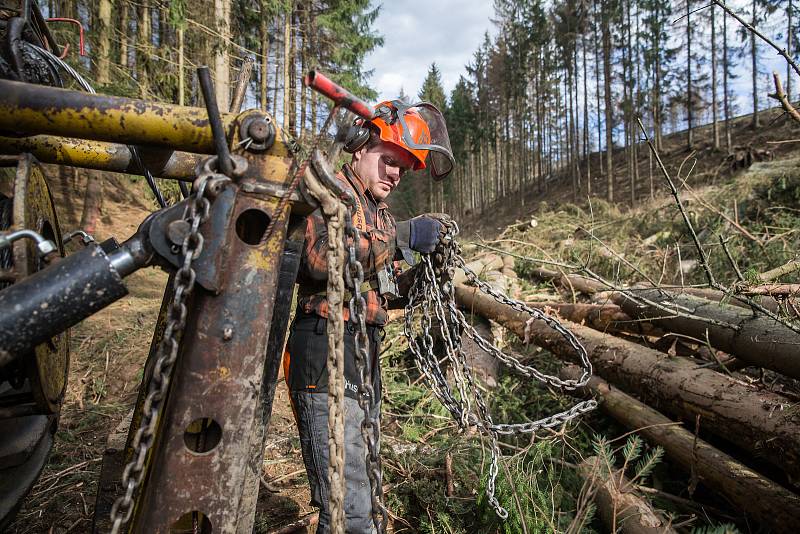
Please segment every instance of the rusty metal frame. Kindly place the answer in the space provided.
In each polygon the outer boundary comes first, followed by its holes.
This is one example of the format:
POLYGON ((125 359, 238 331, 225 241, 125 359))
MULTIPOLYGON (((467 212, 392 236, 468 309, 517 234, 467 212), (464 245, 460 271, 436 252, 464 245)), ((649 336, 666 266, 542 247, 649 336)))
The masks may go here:
MULTIPOLYGON (((162 407, 159 428, 129 531, 140 533, 166 533, 179 526, 182 518, 201 519, 199 532, 209 523, 213 532, 250 532, 253 526, 261 465, 261 449, 274 393, 274 381, 286 326, 291 285, 298 255, 283 262, 290 213, 306 214, 310 207, 297 195, 282 205, 279 198, 289 192, 291 153, 273 119, 275 143, 264 151, 247 151, 240 141, 251 119, 269 116, 256 110, 222 116, 229 147, 249 162, 246 174, 228 187, 233 191, 232 209, 220 210, 223 220, 208 220, 200 231, 226 246, 208 246, 219 256, 211 263, 219 267, 213 292, 198 286, 193 296, 167 399, 162 407), (195 421, 204 421, 200 432, 194 431, 195 421), (280 302, 275 303, 279 287, 283 287, 280 302), (269 225, 272 229, 270 235, 263 235, 269 225), (281 312, 272 317, 277 305, 281 312)), ((166 160, 158 170, 174 178, 185 177, 189 161, 196 161, 195 154, 170 153, 175 150, 206 154, 213 151, 213 138, 205 110, 96 95, 0 80, 0 129, 7 137, 0 138, 0 153, 26 147, 50 161, 117 171, 131 170, 130 155, 113 143, 143 145, 165 148, 166 160), (89 142, 47 136, 78 137, 89 142)), ((303 221, 294 215, 296 228, 303 221)))
MULTIPOLYGON (((0 80, 0 130, 7 134, 36 135, 44 134, 135 145, 147 145, 202 154, 210 154, 214 152, 213 138, 205 109, 157 103, 142 100, 102 95, 6 80, 0 80)), ((231 127, 238 117, 234 114, 222 114, 222 121, 230 139, 231 127)))
MULTIPOLYGON (((98 141, 90 141, 73 138, 43 135, 21 137, 8 137, 0 136, 0 153, 12 155, 23 153, 30 153, 41 162, 112 172, 138 174, 142 172, 128 146, 122 144, 98 141)), ((164 149, 149 148, 140 152, 142 163, 157 177, 188 181, 194 180, 196 166, 204 159, 202 155, 164 149)))

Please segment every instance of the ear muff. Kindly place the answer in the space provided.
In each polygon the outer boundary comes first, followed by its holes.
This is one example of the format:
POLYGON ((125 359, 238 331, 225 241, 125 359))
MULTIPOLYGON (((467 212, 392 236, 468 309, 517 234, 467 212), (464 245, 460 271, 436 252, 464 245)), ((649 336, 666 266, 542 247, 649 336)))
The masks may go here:
POLYGON ((360 149, 366 144, 370 137, 370 131, 368 127, 364 125, 363 121, 354 121, 353 125, 348 130, 344 144, 342 149, 348 153, 354 153, 360 149))

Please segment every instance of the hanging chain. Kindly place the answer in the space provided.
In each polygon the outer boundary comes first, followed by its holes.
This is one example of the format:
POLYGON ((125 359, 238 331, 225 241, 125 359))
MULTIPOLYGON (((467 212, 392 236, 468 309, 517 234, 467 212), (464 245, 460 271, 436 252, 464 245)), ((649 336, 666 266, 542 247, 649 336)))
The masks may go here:
POLYGON ((372 380, 372 363, 369 352, 369 340, 365 321, 366 313, 366 303, 361 290, 364 280, 363 268, 356 255, 356 247, 361 237, 359 231, 353 224, 351 213, 348 209, 346 217, 345 236, 348 244, 347 267, 345 271, 346 283, 352 294, 349 304, 350 318, 356 325, 357 330, 354 337, 355 361, 361 382, 361 389, 358 395, 358 402, 363 412, 364 416, 361 426, 361 434, 367 449, 366 466, 369 480, 373 522, 378 533, 384 533, 388 520, 388 513, 383 503, 382 474, 379 452, 380 446, 380 415, 371 413, 373 408, 378 408, 380 391, 376 392, 372 380))
POLYGON ((327 204, 322 204, 327 226, 329 245, 327 255, 328 278, 327 283, 327 294, 329 309, 327 328, 328 351, 326 365, 328 376, 328 393, 327 397, 328 415, 328 436, 329 458, 328 468, 329 486, 329 511, 331 518, 331 533, 336 534, 345 534, 345 495, 346 491, 345 476, 345 424, 344 333, 344 321, 342 312, 345 290, 344 279, 345 275, 346 255, 344 244, 344 227, 347 209, 343 203, 329 194, 327 204))
POLYGON ((541 429, 558 427, 575 418, 594 409, 597 405, 594 400, 583 401, 566 410, 532 422, 514 424, 494 423, 461 346, 461 336, 464 332, 477 343, 480 348, 524 376, 552 386, 571 390, 585 385, 593 371, 586 350, 575 335, 553 318, 519 301, 510 298, 492 288, 467 267, 456 239, 459 231, 457 224, 449 218, 442 218, 445 233, 433 254, 423 255, 409 293, 405 314, 404 332, 418 368, 436 396, 462 428, 474 425, 490 438, 492 454, 488 472, 486 493, 488 500, 500 518, 505 519, 509 515, 494 496, 500 454, 498 442, 500 434, 532 433, 541 429), (469 281, 497 301, 545 322, 566 340, 579 357, 584 372, 578 380, 565 380, 543 373, 534 367, 525 365, 515 358, 502 352, 480 335, 456 306, 455 289, 452 282, 456 268, 462 268, 469 281), (433 330, 444 344, 445 358, 437 358, 433 330), (457 390, 456 395, 445 375, 443 362, 448 362, 457 390), (419 330, 415 329, 415 321, 419 323, 419 330))
POLYGON ((209 165, 205 165, 194 183, 194 194, 189 198, 182 217, 191 226, 180 246, 184 264, 176 271, 173 284, 174 295, 167 312, 167 319, 164 332, 156 353, 156 360, 148 385, 148 392, 143 405, 141 422, 132 442, 133 459, 125 466, 121 480, 126 492, 114 502, 110 515, 112 522, 111 534, 118 534, 131 517, 134 509, 134 498, 144 476, 147 457, 153 445, 161 406, 168 390, 179 348, 179 341, 186 323, 187 309, 186 303, 194 288, 196 274, 191 263, 202 253, 204 240, 198 228, 209 217, 210 201, 205 196, 206 187, 211 179, 228 179, 209 170, 209 165))

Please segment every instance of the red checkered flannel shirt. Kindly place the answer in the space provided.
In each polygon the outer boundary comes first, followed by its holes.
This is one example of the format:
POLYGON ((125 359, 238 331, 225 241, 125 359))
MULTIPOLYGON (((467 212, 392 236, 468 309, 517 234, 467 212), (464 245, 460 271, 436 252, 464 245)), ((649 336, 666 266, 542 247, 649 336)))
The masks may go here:
MULTIPOLYGON (((385 203, 376 201, 352 169, 346 164, 337 176, 345 188, 354 193, 358 206, 353 215, 353 223, 360 231, 360 240, 356 247, 356 255, 363 268, 365 281, 377 279, 377 269, 383 269, 386 264, 393 264, 396 247, 396 228, 394 219, 385 203)), ((315 313, 323 317, 328 318, 328 302, 326 298, 328 238, 327 228, 319 209, 308 216, 302 261, 298 277, 298 308, 308 313, 315 313)), ((375 288, 364 293, 366 305, 366 324, 383 325, 387 320, 387 302, 375 288)), ((344 319, 349 321, 349 312, 345 299, 344 319)))

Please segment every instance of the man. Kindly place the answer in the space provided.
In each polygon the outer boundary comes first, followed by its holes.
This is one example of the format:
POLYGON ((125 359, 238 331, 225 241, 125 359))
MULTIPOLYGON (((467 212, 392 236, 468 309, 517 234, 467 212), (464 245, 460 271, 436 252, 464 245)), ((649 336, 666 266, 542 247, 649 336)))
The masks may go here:
MULTIPOLYGON (((356 200, 351 219, 362 235, 356 246, 357 257, 363 268, 365 283, 361 288, 366 304, 365 321, 367 325, 369 366, 375 399, 369 399, 372 417, 379 419, 381 383, 379 360, 379 349, 383 326, 387 320, 388 299, 397 297, 395 260, 401 258, 413 263, 412 251, 431 253, 438 242, 442 225, 435 217, 421 216, 408 221, 396 222, 384 202, 408 171, 425 169, 436 179, 445 178, 454 165, 441 112, 429 104, 408 105, 400 101, 381 103, 376 109, 376 117, 369 121, 357 121, 348 133, 344 149, 353 155, 349 165, 344 165, 338 178, 356 200)), ((300 272, 297 308, 284 360, 284 370, 300 435, 302 453, 310 484, 312 503, 320 508, 318 534, 329 533, 328 432, 327 316, 328 308, 326 292, 328 237, 325 223, 319 210, 309 215, 300 272)), ((345 422, 346 532, 356 534, 374 532, 371 513, 370 486, 365 464, 365 449, 360 429, 364 414, 358 403, 359 395, 366 395, 355 362, 354 340, 356 326, 345 306, 345 422)))

